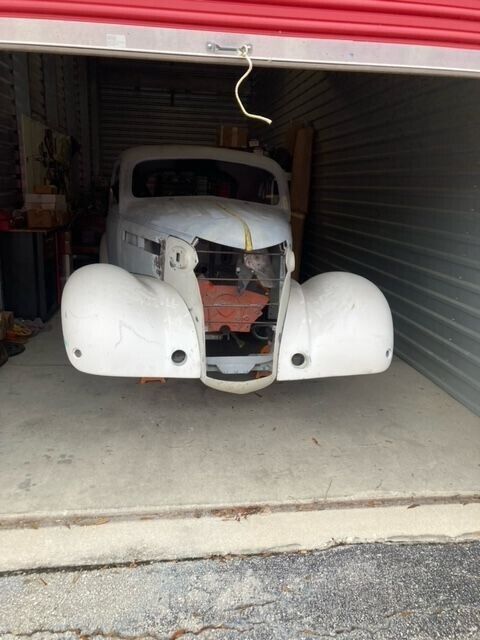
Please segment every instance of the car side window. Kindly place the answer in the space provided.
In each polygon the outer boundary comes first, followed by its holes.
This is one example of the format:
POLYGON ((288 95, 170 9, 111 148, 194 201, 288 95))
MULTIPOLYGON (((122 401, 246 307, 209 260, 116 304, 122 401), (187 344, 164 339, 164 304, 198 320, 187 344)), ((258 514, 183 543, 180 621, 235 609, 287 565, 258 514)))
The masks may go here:
POLYGON ((119 172, 120 168, 118 164, 114 170, 112 177, 111 186, 111 195, 115 203, 119 203, 119 172))

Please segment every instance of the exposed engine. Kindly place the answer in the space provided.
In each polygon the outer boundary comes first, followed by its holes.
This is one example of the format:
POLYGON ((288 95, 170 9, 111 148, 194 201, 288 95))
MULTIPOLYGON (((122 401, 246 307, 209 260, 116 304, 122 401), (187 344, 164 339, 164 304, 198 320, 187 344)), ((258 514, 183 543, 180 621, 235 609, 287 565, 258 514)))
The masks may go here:
POLYGON ((249 252, 205 241, 200 239, 195 247, 199 260, 196 271, 204 309, 206 348, 207 356, 247 356, 272 353, 271 345, 273 341, 281 289, 285 275, 284 247, 278 246, 249 252))
POLYGON ((269 290, 275 286, 275 277, 272 265, 271 257, 267 249, 263 249, 256 252, 243 253, 237 260, 236 272, 238 280, 238 288, 240 292, 244 291, 255 277, 259 280, 260 285, 269 290))
POLYGON ((268 303, 268 293, 262 294, 246 290, 240 291, 239 286, 216 284, 205 278, 199 277, 199 283, 204 309, 205 327, 207 332, 223 332, 227 329, 234 332, 246 333, 250 332, 252 324, 260 317, 264 308, 268 303))

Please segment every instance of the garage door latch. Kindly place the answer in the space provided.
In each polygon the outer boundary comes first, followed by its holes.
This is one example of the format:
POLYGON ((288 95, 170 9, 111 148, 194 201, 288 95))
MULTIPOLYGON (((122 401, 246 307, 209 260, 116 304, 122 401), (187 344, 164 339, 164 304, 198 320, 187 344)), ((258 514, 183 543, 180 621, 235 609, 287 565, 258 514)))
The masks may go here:
POLYGON ((244 50, 247 54, 251 54, 253 48, 251 44, 246 44, 239 46, 241 47, 222 46, 214 42, 209 41, 206 46, 207 50, 211 53, 236 53, 237 55, 244 50))

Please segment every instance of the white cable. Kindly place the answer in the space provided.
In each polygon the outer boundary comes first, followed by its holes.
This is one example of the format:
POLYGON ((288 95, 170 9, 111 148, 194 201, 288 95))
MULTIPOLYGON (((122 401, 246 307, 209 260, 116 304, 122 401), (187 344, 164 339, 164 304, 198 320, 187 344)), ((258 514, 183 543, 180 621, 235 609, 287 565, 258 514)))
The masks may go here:
POLYGON ((240 98, 239 93, 239 89, 244 80, 248 77, 252 70, 253 66, 252 60, 248 54, 248 50, 246 46, 243 46, 239 51, 239 55, 245 58, 248 64, 248 68, 244 75, 239 79, 236 85, 235 90, 235 96, 238 104, 243 114, 247 117, 252 119, 256 119, 264 122, 269 125, 273 122, 271 119, 258 115, 252 114, 247 112, 240 98))

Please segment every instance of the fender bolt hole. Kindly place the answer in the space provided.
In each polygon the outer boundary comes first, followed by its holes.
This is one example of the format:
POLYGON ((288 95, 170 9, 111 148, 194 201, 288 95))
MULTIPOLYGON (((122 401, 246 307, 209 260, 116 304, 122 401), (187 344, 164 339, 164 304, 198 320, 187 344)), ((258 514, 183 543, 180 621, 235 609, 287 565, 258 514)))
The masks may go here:
POLYGON ((305 357, 302 353, 297 353, 292 356, 291 361, 294 366, 298 367, 302 366, 305 362, 305 357))
POLYGON ((174 351, 171 358, 174 363, 180 365, 184 363, 186 359, 186 353, 182 350, 177 350, 175 351, 174 351))
POLYGON ((386 354, 386 358, 390 358, 391 354, 391 349, 387 349, 385 356, 386 354))
POLYGON ((82 353, 80 349, 75 349, 73 353, 74 353, 75 357, 79 358, 82 357, 82 353))

